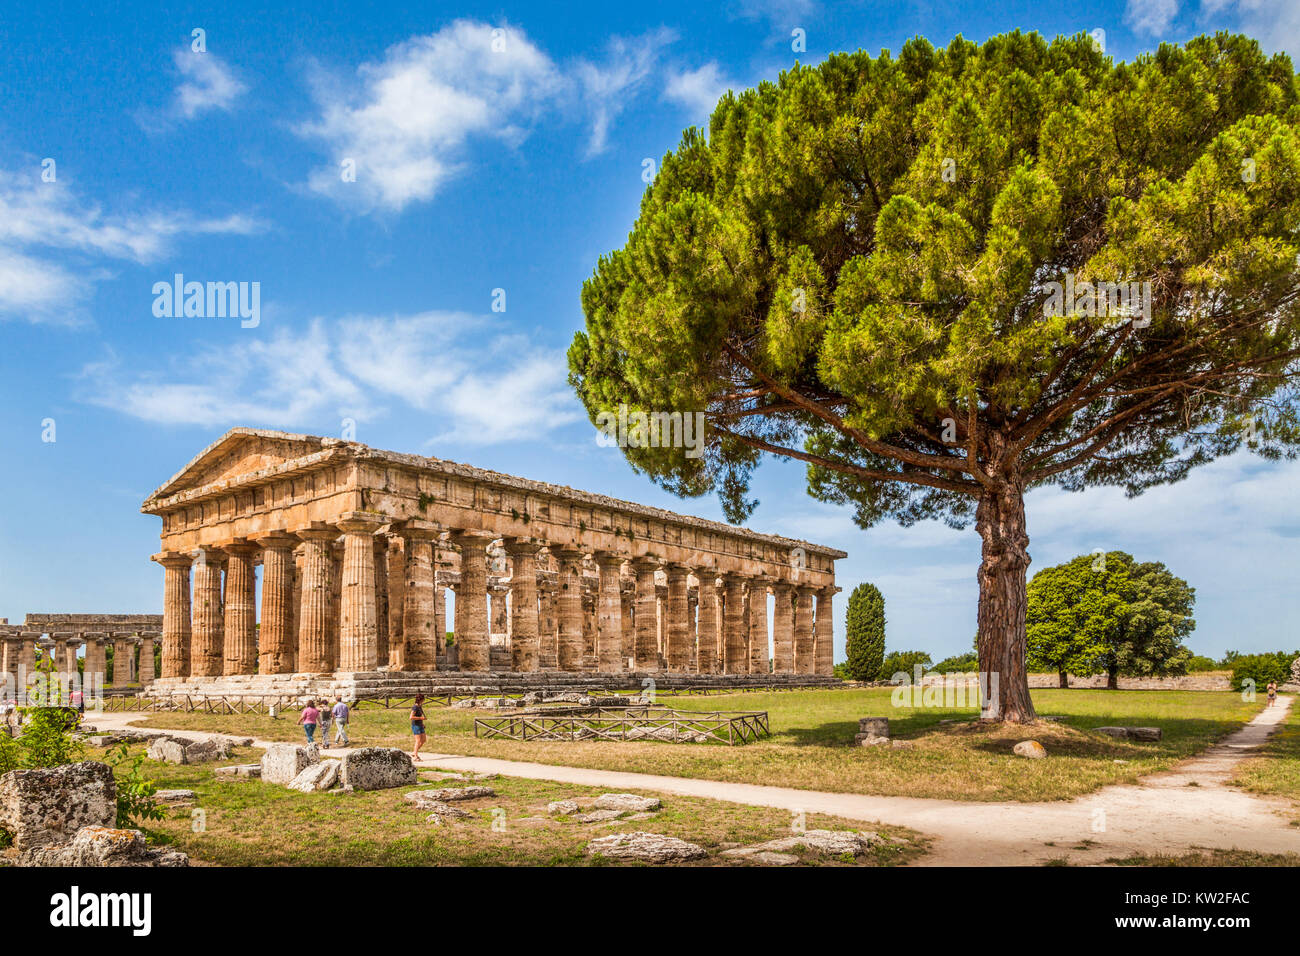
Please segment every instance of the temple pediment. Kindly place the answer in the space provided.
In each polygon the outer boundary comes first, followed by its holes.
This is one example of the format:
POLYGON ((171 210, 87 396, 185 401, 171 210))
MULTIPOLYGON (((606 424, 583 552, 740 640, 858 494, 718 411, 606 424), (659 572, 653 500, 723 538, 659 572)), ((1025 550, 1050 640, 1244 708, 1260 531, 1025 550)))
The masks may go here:
POLYGON ((318 454, 329 447, 343 443, 336 439, 241 427, 232 429, 199 454, 175 475, 153 493, 145 504, 146 510, 152 502, 216 484, 230 482, 318 454))

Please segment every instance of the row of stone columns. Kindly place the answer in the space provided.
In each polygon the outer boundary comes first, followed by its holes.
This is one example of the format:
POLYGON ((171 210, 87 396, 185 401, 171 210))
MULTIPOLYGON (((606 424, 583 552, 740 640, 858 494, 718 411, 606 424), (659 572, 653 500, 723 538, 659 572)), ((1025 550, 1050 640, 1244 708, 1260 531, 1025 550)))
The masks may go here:
POLYGON ((518 537, 503 542, 512 569, 508 587, 491 594, 493 613, 489 618, 488 550, 494 537, 485 531, 443 529, 424 521, 409 521, 387 528, 381 516, 354 511, 338 520, 183 554, 170 552, 154 556, 164 569, 163 678, 379 670, 429 671, 448 666, 444 591, 437 578, 438 550, 445 546, 460 551, 453 631, 459 670, 492 670, 492 635, 506 629, 510 635, 509 666, 514 671, 565 670, 702 672, 830 674, 831 667, 831 592, 758 577, 727 573, 599 551, 589 555, 598 572, 593 606, 584 604, 585 551, 518 537), (539 555, 545 548, 556 568, 554 588, 538 588, 539 555), (257 625, 255 570, 259 554, 263 568, 260 636, 257 625), (774 593, 773 656, 769 665, 768 588, 774 593), (663 570, 667 597, 660 602, 656 573, 663 570), (629 565, 632 594, 624 595, 623 565, 629 565))
POLYGON ((154 681, 154 636, 148 635, 140 636, 134 633, 75 632, 50 634, 47 642, 43 631, 21 630, 0 636, 0 673, 11 675, 16 685, 23 675, 37 672, 37 648, 40 647, 52 673, 68 675, 77 673, 78 648, 84 647, 83 673, 87 678, 99 674, 101 682, 107 671, 107 648, 111 645, 113 649, 114 668, 112 688, 123 689, 135 684, 146 685, 154 681), (139 651, 139 664, 135 661, 137 647, 139 651))

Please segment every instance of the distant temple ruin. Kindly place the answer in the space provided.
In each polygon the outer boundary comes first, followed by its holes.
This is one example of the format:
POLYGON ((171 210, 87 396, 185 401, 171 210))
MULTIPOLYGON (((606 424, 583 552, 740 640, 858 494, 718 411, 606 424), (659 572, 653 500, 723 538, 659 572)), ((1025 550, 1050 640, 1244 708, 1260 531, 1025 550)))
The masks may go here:
POLYGON ((209 446, 144 502, 142 512, 162 517, 161 551, 152 558, 164 568, 161 670, 152 693, 258 693, 290 689, 430 686, 450 672, 475 675, 587 674, 627 680, 644 675, 724 675, 736 682, 825 683, 831 672, 833 565, 843 551, 441 460, 374 449, 351 441, 236 427, 209 446), (447 621, 446 589, 455 591, 454 621, 447 621), (768 593, 775 609, 769 639, 768 593))

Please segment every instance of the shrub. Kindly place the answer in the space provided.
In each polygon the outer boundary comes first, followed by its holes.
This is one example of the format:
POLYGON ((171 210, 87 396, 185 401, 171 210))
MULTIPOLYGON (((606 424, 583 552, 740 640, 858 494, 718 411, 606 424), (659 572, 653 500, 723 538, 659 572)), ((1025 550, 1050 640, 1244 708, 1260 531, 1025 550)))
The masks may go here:
POLYGON ((923 671, 931 666, 931 659, 928 653, 921 651, 892 651, 885 657, 880 670, 883 679, 892 681, 895 674, 901 673, 906 675, 906 683, 911 683, 914 678, 916 665, 920 665, 923 671))
POLYGON ((1247 680, 1253 680, 1256 691, 1262 691, 1270 681, 1276 681, 1279 685, 1289 680, 1291 662, 1297 657, 1297 652, 1275 652, 1249 655, 1237 655, 1232 662, 1232 687, 1240 691, 1247 680))
POLYGON ((26 710, 29 717, 18 740, 22 753, 22 765, 29 768, 46 768, 59 766, 74 762, 82 756, 83 746, 72 737, 79 720, 76 709, 57 707, 33 707, 26 710))
POLYGON ((979 670, 978 655, 975 651, 969 651, 965 653, 947 658, 926 669, 939 673, 972 673, 979 670))
POLYGON ((849 597, 846 625, 846 673, 850 680, 873 681, 889 675, 881 673, 885 649, 885 615, 884 598, 878 589, 870 583, 862 583, 855 588, 849 597))
POLYGON ((1187 668, 1189 672, 1201 672, 1221 669, 1221 665, 1213 659, 1202 655, 1194 655, 1187 661, 1187 668))
MULTIPOLYGON (((164 811, 155 799, 157 787, 154 781, 145 777, 142 770, 146 755, 142 752, 135 756, 125 773, 115 773, 117 794, 117 827, 122 828, 131 828, 144 821, 164 819, 164 811)), ((107 756, 105 762, 116 770, 128 760, 128 747, 123 742, 107 756)))

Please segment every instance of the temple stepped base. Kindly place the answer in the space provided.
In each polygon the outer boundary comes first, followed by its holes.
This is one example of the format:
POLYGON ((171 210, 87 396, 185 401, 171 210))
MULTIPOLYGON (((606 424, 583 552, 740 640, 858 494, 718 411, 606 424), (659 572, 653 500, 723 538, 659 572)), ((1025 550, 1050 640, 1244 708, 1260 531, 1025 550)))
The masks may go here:
POLYGON ((840 679, 828 676, 776 674, 742 675, 642 672, 612 674, 542 671, 525 673, 490 671, 486 672, 338 672, 331 674, 288 674, 156 679, 141 696, 158 699, 175 697, 202 698, 235 698, 344 697, 350 700, 414 695, 495 696, 545 691, 564 692, 644 691, 650 680, 657 691, 721 691, 725 690, 819 688, 842 686, 840 679))

